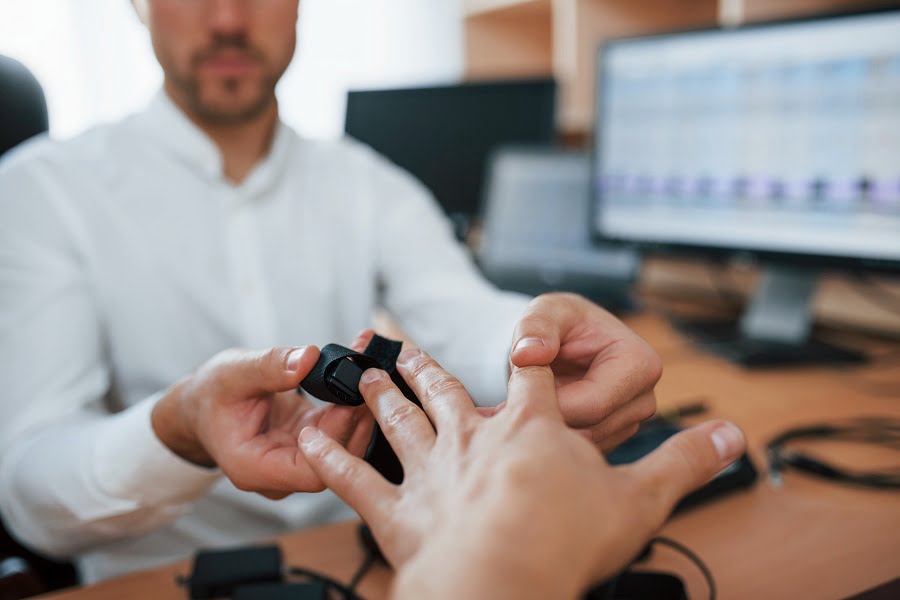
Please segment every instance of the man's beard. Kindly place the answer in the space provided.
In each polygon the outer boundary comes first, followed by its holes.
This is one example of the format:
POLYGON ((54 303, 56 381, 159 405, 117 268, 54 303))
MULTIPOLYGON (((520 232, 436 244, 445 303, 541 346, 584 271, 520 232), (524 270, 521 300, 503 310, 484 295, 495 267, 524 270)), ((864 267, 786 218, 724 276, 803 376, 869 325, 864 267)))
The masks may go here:
POLYGON ((226 93, 240 94, 240 86, 256 85, 255 96, 248 101, 230 108, 217 106, 217 103, 204 100, 203 85, 198 74, 203 62, 223 50, 238 50, 265 67, 266 63, 264 55, 256 49, 250 46, 244 37, 217 37, 208 48, 198 52, 192 58, 188 74, 172 73, 169 78, 173 86, 178 89, 194 117, 206 123, 216 125, 233 125, 252 121, 265 112, 274 101, 274 92, 279 76, 264 70, 263 75, 258 81, 243 81, 237 77, 222 79, 221 84, 226 93))

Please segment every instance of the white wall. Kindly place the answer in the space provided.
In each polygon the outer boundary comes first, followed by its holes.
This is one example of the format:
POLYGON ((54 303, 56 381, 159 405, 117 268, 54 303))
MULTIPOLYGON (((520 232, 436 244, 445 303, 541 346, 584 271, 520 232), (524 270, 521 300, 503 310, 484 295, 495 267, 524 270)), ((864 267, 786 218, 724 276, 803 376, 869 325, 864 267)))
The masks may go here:
POLYGON ((297 55, 280 86, 280 104, 284 118, 307 134, 333 135, 342 131, 347 89, 453 81, 461 78, 463 71, 463 37, 461 4, 459 0, 302 0, 297 55))
MULTIPOLYGON (((460 77, 463 69, 462 26, 460 0, 302 0, 297 56, 277 90, 284 119, 304 134, 319 137, 334 137, 342 131, 346 89, 451 81, 460 77)), ((69 137, 96 123, 115 120, 142 107, 161 83, 161 72, 153 56, 148 35, 133 12, 129 0, 0 0, 0 53, 18 59, 30 68, 43 85, 48 99, 52 135, 59 137, 69 137)))

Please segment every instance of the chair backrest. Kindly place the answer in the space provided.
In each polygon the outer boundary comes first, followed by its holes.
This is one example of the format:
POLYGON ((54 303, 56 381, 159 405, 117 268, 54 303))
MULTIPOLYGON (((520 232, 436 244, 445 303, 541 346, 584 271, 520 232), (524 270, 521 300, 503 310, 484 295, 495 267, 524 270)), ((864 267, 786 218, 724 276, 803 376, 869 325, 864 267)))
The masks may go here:
MULTIPOLYGON (((25 66, 13 59, 0 55, 0 157, 13 147, 32 136, 48 131, 48 116, 46 100, 40 84, 25 66)), ((0 599, 25 598, 37 593, 49 591, 77 584, 77 575, 73 566, 68 563, 59 563, 42 557, 23 547, 8 534, 0 519, 0 599)))
POLYGON ((0 129, 0 156, 21 142, 33 136, 48 130, 48 114, 46 100, 40 84, 26 67, 16 60, 0 55, 0 129))

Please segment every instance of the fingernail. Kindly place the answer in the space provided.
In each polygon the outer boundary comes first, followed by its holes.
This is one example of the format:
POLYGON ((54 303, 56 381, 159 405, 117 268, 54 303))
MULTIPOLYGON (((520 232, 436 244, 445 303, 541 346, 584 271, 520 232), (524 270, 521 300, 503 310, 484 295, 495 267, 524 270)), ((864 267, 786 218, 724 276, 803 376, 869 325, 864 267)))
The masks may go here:
POLYGON ((372 368, 366 370, 363 374, 360 379, 360 383, 364 384, 368 384, 373 382, 382 378, 384 372, 378 369, 372 368))
POLYGON ((308 347, 304 346, 296 349, 291 352, 288 356, 286 366, 289 371, 294 371, 298 370, 301 360, 308 347))
POLYGON ((410 348, 401 352, 401 353, 398 357, 397 362, 400 364, 406 364, 410 362, 414 359, 421 354, 421 350, 417 348, 410 348))
POLYGON ((317 440, 322 436, 321 431, 314 427, 306 427, 301 430, 299 437, 299 441, 303 444, 308 444, 312 443, 317 440))
POLYGON ((519 340, 515 345, 513 350, 514 352, 528 347, 544 346, 544 342, 543 339, 534 337, 527 337, 519 340))
POLYGON ((744 436, 741 430, 731 423, 726 422, 722 424, 710 433, 710 437, 713 444, 721 461, 726 462, 730 462, 739 457, 744 448, 744 436))

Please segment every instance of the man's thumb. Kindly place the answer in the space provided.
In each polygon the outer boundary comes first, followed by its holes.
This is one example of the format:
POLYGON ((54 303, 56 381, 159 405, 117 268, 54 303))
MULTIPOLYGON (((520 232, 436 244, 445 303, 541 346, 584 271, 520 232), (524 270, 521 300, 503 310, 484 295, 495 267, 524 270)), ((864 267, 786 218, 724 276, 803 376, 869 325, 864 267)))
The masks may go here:
POLYGON ((276 347, 266 350, 237 350, 227 351, 218 357, 216 368, 221 377, 220 384, 225 384, 231 393, 246 397, 268 393, 287 391, 297 387, 304 377, 311 371, 319 357, 319 349, 313 345, 301 347, 276 347))
POLYGON ((747 445, 742 431, 733 424, 726 421, 709 421, 681 432, 672 437, 650 454, 628 467, 638 478, 643 488, 656 504, 653 509, 659 511, 660 521, 664 519, 682 497, 706 483, 743 454, 747 445))

